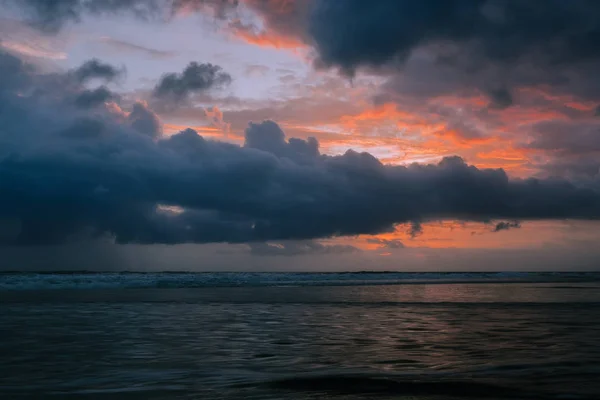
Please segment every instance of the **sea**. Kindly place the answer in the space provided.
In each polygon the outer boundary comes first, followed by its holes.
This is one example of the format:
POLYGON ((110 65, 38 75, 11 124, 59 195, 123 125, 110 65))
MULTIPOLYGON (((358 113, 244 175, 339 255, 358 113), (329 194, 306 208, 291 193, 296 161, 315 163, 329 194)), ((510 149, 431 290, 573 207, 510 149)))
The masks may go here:
POLYGON ((102 273, 80 272, 35 273, 0 272, 0 399, 402 399, 406 400, 501 399, 600 399, 600 272, 412 273, 405 272, 303 273, 102 273))

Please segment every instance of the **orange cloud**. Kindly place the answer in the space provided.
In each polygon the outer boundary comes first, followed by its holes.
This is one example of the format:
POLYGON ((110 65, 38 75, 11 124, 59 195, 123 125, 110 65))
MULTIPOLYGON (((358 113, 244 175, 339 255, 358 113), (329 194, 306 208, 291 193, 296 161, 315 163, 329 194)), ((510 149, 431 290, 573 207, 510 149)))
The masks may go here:
POLYGON ((232 30, 234 37, 247 43, 250 44, 262 47, 269 47, 277 49, 295 49, 304 48, 306 45, 296 38, 275 33, 276 32, 254 32, 248 28, 241 25, 236 25, 232 30))
POLYGON ((445 147, 431 145, 425 142, 421 143, 411 138, 406 138, 401 135, 395 136, 384 136, 370 135, 368 129, 364 129, 365 134, 361 133, 344 134, 336 131, 339 127, 326 131, 321 128, 284 123, 280 124, 289 137, 296 137, 305 139, 311 136, 316 138, 320 144, 321 151, 328 154, 340 154, 350 149, 369 152, 378 157, 382 162, 390 164, 401 164, 415 162, 437 162, 442 156, 451 154, 445 147))
POLYGON ((478 157, 484 159, 498 159, 506 161, 527 161, 527 158, 522 150, 518 150, 511 148, 497 148, 499 149, 494 149, 488 152, 482 152, 477 154, 478 157))
POLYGON ((476 145, 488 144, 497 140, 497 138, 492 136, 477 136, 471 137, 467 136, 466 137, 464 133, 457 129, 444 127, 444 129, 439 130, 434 134, 441 138, 452 141, 452 144, 458 147, 466 148, 470 148, 476 145))
POLYGON ((474 164, 480 168, 501 168, 507 171, 513 176, 517 176, 522 177, 530 175, 534 172, 531 163, 528 152, 523 149, 516 149, 509 145, 489 150, 478 152, 475 159, 473 160, 474 164))
MULTIPOLYGON (((456 154, 449 149, 447 144, 435 137, 435 133, 445 128, 444 122, 431 122, 421 115, 399 109, 395 103, 387 103, 375 106, 367 102, 358 100, 354 101, 335 103, 335 107, 329 107, 324 115, 319 107, 315 108, 308 104, 298 104, 299 108, 309 106, 313 112, 306 115, 307 120, 296 118, 295 122, 289 122, 284 118, 276 118, 289 137, 305 138, 312 136, 318 139, 323 152, 331 154, 339 154, 351 149, 370 152, 385 163, 398 164, 416 162, 436 162, 443 156, 456 154), (331 112, 334 108, 338 111, 331 112)), ((325 95, 316 89, 310 94, 318 97, 325 95)), ((289 115, 289 119, 303 111, 296 107, 296 114, 289 115)), ((352 99, 357 95, 353 92, 352 99)))
MULTIPOLYGON (((542 246, 563 241, 565 236, 572 235, 573 230, 572 223, 568 221, 538 221, 524 222, 521 228, 508 231, 493 232, 495 223, 486 224, 479 222, 464 222, 449 220, 422 223, 423 231, 421 235, 411 238, 405 225, 398 225, 394 231, 377 235, 361 235, 351 238, 340 238, 335 241, 352 245, 364 251, 384 252, 379 255, 403 252, 402 248, 390 249, 385 243, 402 243, 405 248, 451 248, 474 249, 529 248, 538 248, 542 246)), ((580 232, 583 236, 588 229, 580 232)))
POLYGON ((250 44, 265 47, 269 47, 279 49, 297 49, 307 47, 298 34, 289 28, 293 23, 294 19, 299 17, 302 12, 302 3, 289 0, 243 0, 242 3, 248 10, 254 11, 254 17, 261 21, 260 27, 253 23, 245 23, 238 19, 231 21, 228 27, 234 37, 250 44))
POLYGON ((20 43, 4 40, 0 45, 2 47, 7 50, 26 56, 41 58, 46 58, 54 60, 63 60, 67 58, 67 54, 65 52, 55 51, 49 50, 37 45, 34 43, 20 43))
POLYGON ((597 103, 590 101, 583 101, 571 95, 563 94, 558 95, 551 93, 550 88, 523 88, 519 90, 519 94, 532 97, 538 97, 546 100, 551 103, 557 104, 561 104, 567 107, 581 111, 588 112, 594 111, 597 107, 597 103))
POLYGON ((398 122, 403 121, 414 121, 417 117, 412 114, 398 110, 397 106, 392 103, 386 103, 379 106, 368 108, 358 114, 342 116, 340 120, 341 125, 349 129, 357 128, 361 122, 380 122, 383 120, 390 120, 398 122))
POLYGON ((448 106, 457 107, 462 107, 483 108, 488 106, 489 101, 486 97, 482 96, 456 97, 458 96, 443 95, 435 97, 431 102, 432 104, 448 106))
POLYGON ((542 121, 552 119, 566 119, 567 117, 563 114, 555 110, 546 110, 537 108, 523 107, 512 107, 502 111, 501 120, 505 122, 507 126, 513 127, 542 121))

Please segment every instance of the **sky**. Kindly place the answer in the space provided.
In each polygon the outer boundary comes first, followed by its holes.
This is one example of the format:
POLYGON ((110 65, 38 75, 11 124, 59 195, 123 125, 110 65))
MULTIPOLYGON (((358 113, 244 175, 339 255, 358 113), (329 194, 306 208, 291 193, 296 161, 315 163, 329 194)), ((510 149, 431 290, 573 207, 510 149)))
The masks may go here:
POLYGON ((195 270, 288 271, 387 270, 413 271, 490 270, 598 270, 600 199, 600 3, 594 0, 550 0, 543 2, 512 0, 296 0, 0 0, 0 270, 195 270))

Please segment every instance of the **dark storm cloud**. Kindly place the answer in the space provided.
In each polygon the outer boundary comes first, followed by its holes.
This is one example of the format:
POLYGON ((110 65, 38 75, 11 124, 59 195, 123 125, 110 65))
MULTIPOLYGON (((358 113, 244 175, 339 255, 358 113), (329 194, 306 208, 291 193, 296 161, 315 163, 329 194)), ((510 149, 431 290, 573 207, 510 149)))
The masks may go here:
POLYGON ((492 101, 492 105, 496 108, 503 109, 508 107, 513 104, 513 99, 511 93, 505 88, 499 88, 501 89, 491 90, 487 93, 492 101))
POLYGON ((153 111, 149 109, 145 103, 136 102, 133 106, 132 110, 128 117, 128 120, 132 128, 145 135, 155 138, 159 137, 162 133, 162 125, 157 115, 153 111))
POLYGON ((42 98, 60 101, 67 105, 85 109, 96 107, 108 101, 116 100, 119 96, 111 91, 104 85, 93 88, 88 88, 83 86, 94 80, 101 80, 107 83, 117 80, 125 71, 95 59, 90 60, 78 67, 63 74, 57 73, 42 75, 35 74, 34 68, 13 55, 0 51, 0 92, 9 91, 19 91, 42 98))
POLYGON ((20 8, 27 14, 33 24, 49 32, 55 32, 62 28, 67 22, 78 22, 86 15, 108 15, 127 14, 145 20, 167 20, 173 15, 183 11, 211 11, 215 17, 224 18, 227 11, 237 5, 238 0, 2 0, 0 4, 20 8))
MULTIPOLYGON (((408 0, 382 0, 374 2, 351 0, 340 2, 336 0, 316 0, 310 25, 310 30, 324 63, 340 66, 350 70, 363 65, 371 64, 377 66, 396 59, 406 59, 415 48, 425 44, 446 41, 471 47, 471 55, 482 60, 515 61, 528 54, 548 62, 557 63, 568 63, 598 58, 597 41, 600 34, 600 4, 594 0, 527 2, 516 0, 428 0, 416 2, 408 0)), ((443 59, 439 61, 451 62, 455 60, 443 59)))
POLYGON ((299 164, 313 163, 319 156, 319 145, 316 139, 311 137, 306 140, 291 138, 286 141, 285 134, 279 126, 273 121, 267 120, 260 123, 249 123, 245 133, 245 147, 257 149, 273 154, 280 158, 284 157, 293 161, 299 164))
POLYGON ((86 62, 72 72, 73 77, 81 84, 93 79, 100 79, 109 82, 114 80, 124 73, 123 69, 118 69, 112 65, 104 63, 97 59, 93 59, 86 62))
POLYGON ((10 56, 0 56, 0 70, 8 72, 0 77, 0 218, 10 222, 13 228, 0 235, 2 244, 33 245, 64 243, 80 237, 112 237, 117 243, 201 243, 216 242, 247 243, 311 239, 392 231, 396 223, 410 223, 415 233, 424 221, 450 218, 462 220, 521 220, 547 218, 600 218, 600 193, 561 180, 509 179, 503 170, 479 169, 456 157, 446 158, 436 165, 386 166, 371 154, 350 151, 338 156, 320 155, 317 140, 286 139, 278 125, 270 121, 248 125, 245 146, 207 140, 190 128, 164 139, 158 136, 160 123, 144 104, 139 103, 128 114, 112 103, 89 110, 68 108, 67 98, 85 88, 53 86, 52 97, 36 95, 50 82, 10 56))
POLYGON ((15 89, 19 89, 27 86, 30 82, 32 68, 16 57, 0 50, 0 91, 15 89))
POLYGON ((105 87, 101 85, 101 87, 95 89, 89 90, 85 90, 79 93, 74 100, 74 104, 82 108, 90 108, 95 107, 116 98, 115 94, 105 87))
POLYGON ((600 3, 594 0, 576 0, 572 1, 552 0, 542 2, 514 0, 385 0, 370 2, 359 0, 338 1, 334 0, 314 0, 308 28, 313 43, 318 53, 320 65, 337 67, 349 74, 362 67, 382 69, 383 73, 390 74, 396 68, 423 91, 477 89, 488 95, 496 107, 506 107, 512 104, 511 88, 545 84, 557 89, 589 98, 600 98, 600 86, 596 73, 600 64, 600 52, 597 45, 600 35, 600 3), (406 69, 420 51, 427 54, 426 68, 417 68, 408 75, 406 69), (434 77, 436 73, 446 76, 438 89, 425 78, 434 77))
POLYGON ((361 251, 357 248, 350 245, 326 245, 313 241, 307 240, 305 241, 291 241, 279 243, 250 243, 248 244, 251 254, 262 256, 292 256, 303 255, 326 254, 339 254, 357 252, 361 251))
POLYGON ((496 224, 493 230, 493 232, 497 232, 510 229, 521 228, 521 226, 520 222, 516 221, 501 221, 496 224))
POLYGON ((229 84, 232 79, 230 75, 222 70, 220 66, 208 63, 200 64, 196 62, 191 62, 184 70, 181 74, 171 73, 163 75, 161 79, 154 89, 154 97, 180 101, 187 99, 191 94, 203 92, 213 88, 218 88, 229 84))

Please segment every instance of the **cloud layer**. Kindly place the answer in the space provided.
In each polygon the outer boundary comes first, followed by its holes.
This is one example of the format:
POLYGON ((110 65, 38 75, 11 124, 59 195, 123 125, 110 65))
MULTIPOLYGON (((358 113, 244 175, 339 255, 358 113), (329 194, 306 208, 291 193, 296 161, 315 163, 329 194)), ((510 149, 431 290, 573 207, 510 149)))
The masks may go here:
POLYGON ((378 2, 322 0, 279 1, 233 0, 55 0, 6 0, 6 3, 23 11, 38 25, 49 30, 58 30, 68 21, 78 22, 84 15, 124 14, 147 20, 168 20, 181 13, 200 12, 228 20, 228 25, 235 35, 256 44, 268 43, 277 47, 304 44, 315 49, 318 65, 338 68, 350 75, 363 68, 390 78, 382 88, 381 98, 395 99, 398 95, 424 96, 428 97, 459 92, 481 92, 487 96, 492 107, 502 109, 515 104, 514 90, 524 87, 552 87, 552 92, 573 94, 587 99, 600 100, 600 85, 595 78, 600 62, 596 44, 600 35, 600 4, 593 0, 526 2, 518 0, 424 0, 416 3, 410 0, 382 0, 378 2), (234 11, 240 4, 260 17, 263 28, 245 24, 234 11))
POLYGON ((6 228, 0 237, 0 243, 22 245, 63 243, 81 237, 109 236, 119 243, 196 243, 225 242, 236 243, 310 239, 391 231, 397 223, 412 222, 416 228, 421 221, 441 219, 475 220, 486 221, 493 219, 522 220, 548 218, 600 218, 600 192, 561 180, 511 179, 501 169, 479 169, 456 157, 445 158, 435 165, 386 166, 371 154, 351 151, 339 156, 322 155, 317 140, 287 139, 279 126, 271 120, 248 125, 243 146, 207 140, 190 128, 169 137, 162 137, 159 118, 143 103, 137 103, 128 111, 111 102, 92 108, 77 107, 67 100, 87 90, 73 74, 45 76, 8 54, 0 54, 0 219, 6 228), (56 86, 57 79, 70 84, 56 86))
POLYGON ((362 67, 380 69, 399 78, 392 78, 387 88, 405 94, 411 81, 419 82, 420 90, 436 94, 454 90, 478 90, 488 95, 495 107, 506 107, 514 103, 510 92, 515 88, 548 85, 557 91, 600 100, 600 86, 595 83, 594 74, 600 64, 600 54, 596 45, 600 32, 600 4, 594 1, 582 0, 570 1, 524 2, 516 0, 430 0, 415 2, 408 0, 384 0, 375 2, 322 0, 314 0, 308 29, 322 65, 338 67, 350 74, 362 67), (437 75, 444 79, 427 82, 426 75, 431 77, 437 75))

